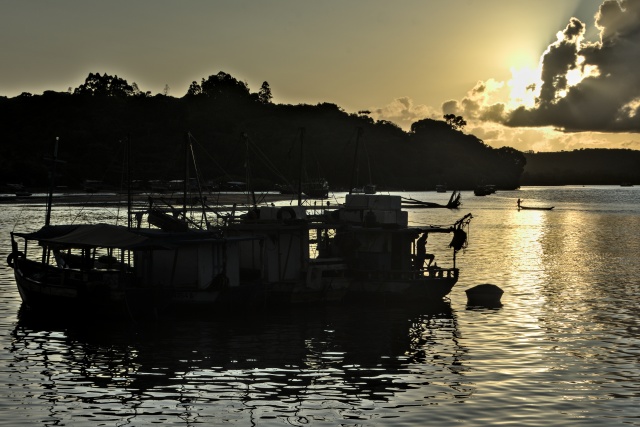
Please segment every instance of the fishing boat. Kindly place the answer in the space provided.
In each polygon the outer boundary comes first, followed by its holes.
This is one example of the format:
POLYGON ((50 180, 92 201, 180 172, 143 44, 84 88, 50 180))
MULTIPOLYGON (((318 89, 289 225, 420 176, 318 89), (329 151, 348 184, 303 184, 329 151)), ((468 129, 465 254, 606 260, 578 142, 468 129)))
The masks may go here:
MULTIPOLYGON (((184 209, 169 215, 155 206, 150 206, 147 221, 150 227, 155 223, 160 228, 141 228, 143 212, 132 213, 130 193, 127 225, 93 224, 73 224, 51 225, 51 217, 54 183, 51 179, 44 226, 35 232, 11 232, 11 252, 6 261, 13 270, 18 289, 25 306, 39 312, 53 311, 59 314, 126 313, 132 314, 201 309, 227 309, 238 304, 244 309, 262 303, 265 289, 261 278, 246 274, 240 266, 240 245, 247 240, 258 241, 260 236, 225 237, 217 230, 195 230, 186 225, 186 194, 183 199, 184 209), (137 226, 132 221, 135 215, 137 226)), ((58 141, 56 140, 51 177, 55 177, 58 141)))
POLYGON ((177 232, 171 233, 156 229, 139 229, 107 224, 83 224, 79 225, 48 225, 34 232, 25 233, 11 232, 12 251, 6 261, 12 267, 21 298, 28 308, 38 312, 49 311, 72 314, 103 314, 128 313, 132 315, 203 308, 224 307, 241 303, 244 308, 259 303, 260 294, 263 289, 259 281, 243 277, 238 260, 241 238, 223 238, 213 232, 177 232))
POLYGON ((459 277, 459 271, 455 264, 456 253, 467 244, 465 228, 473 217, 469 213, 449 227, 424 226, 418 227, 408 225, 408 212, 402 209, 401 197, 393 195, 377 195, 347 194, 343 206, 327 215, 323 222, 325 233, 318 243, 321 249, 319 259, 341 257, 348 268, 349 286, 344 301, 358 303, 366 301, 419 303, 424 304, 440 301, 449 294, 459 277), (424 253, 427 236, 438 233, 452 233, 450 248, 453 252, 453 265, 448 266, 438 265, 434 255, 424 253), (430 262, 424 265, 427 258, 430 262))
POLYGON ((477 196, 484 196, 489 195, 495 193, 496 190, 494 185, 478 185, 474 190, 474 194, 477 196))
POLYGON ((349 286, 347 266, 344 259, 337 257, 318 257, 317 245, 327 227, 313 215, 307 215, 307 206, 257 206, 244 214, 228 218, 227 223, 218 230, 229 238, 245 238, 240 243, 239 257, 240 269, 251 277, 259 277, 264 284, 266 291, 266 305, 271 306, 338 302, 343 300, 349 286))
MULTIPOLYGON (((90 224, 50 225, 53 182, 48 198, 45 225, 35 232, 11 232, 12 251, 6 262, 12 267, 20 295, 26 306, 36 311, 87 315, 127 313, 133 316, 179 311, 212 313, 230 309, 245 312, 263 306, 340 302, 345 300, 360 303, 369 300, 384 302, 398 301, 427 303, 442 300, 457 282, 459 274, 454 255, 467 243, 464 227, 471 219, 470 213, 449 227, 408 227, 408 212, 403 210, 400 196, 385 195, 349 194, 338 208, 323 204, 317 207, 303 206, 300 200, 297 206, 260 206, 255 203, 243 213, 234 206, 230 215, 217 214, 221 222, 200 221, 207 226, 199 228, 187 218, 187 196, 183 197, 183 208, 166 210, 156 203, 146 211, 132 212, 129 205, 128 225, 90 224), (435 233, 452 233, 453 265, 446 267, 424 251, 427 236, 435 233), (159 228, 141 228, 142 218, 146 213, 148 225, 159 228)), ((200 197, 204 217, 206 201, 200 197)))
POLYGON ((329 183, 324 179, 319 179, 314 181, 310 181, 303 183, 303 193, 307 198, 316 199, 325 199, 329 197, 329 183))

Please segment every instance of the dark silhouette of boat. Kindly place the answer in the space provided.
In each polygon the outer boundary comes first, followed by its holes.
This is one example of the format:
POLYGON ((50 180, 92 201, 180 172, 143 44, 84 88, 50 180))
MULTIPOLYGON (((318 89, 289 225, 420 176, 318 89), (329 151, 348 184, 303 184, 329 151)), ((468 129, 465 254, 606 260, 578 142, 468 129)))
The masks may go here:
POLYGON ((517 209, 524 210, 550 210, 554 209, 554 206, 548 207, 535 207, 525 206, 521 206, 517 209))
POLYGON ((50 225, 51 191, 44 226, 35 232, 11 232, 11 252, 6 262, 12 267, 21 298, 27 307, 40 311, 64 312, 68 314, 128 313, 133 315, 177 311, 214 313, 216 309, 240 311, 277 304, 336 302, 345 299, 359 303, 369 300, 384 302, 398 301, 426 303, 441 301, 458 281, 459 271, 456 265, 456 253, 468 244, 465 229, 471 219, 470 213, 450 226, 408 226, 408 211, 403 210, 401 197, 393 195, 349 194, 338 208, 323 205, 318 209, 305 206, 260 206, 255 203, 243 213, 234 211, 222 223, 212 224, 204 218, 205 227, 198 229, 187 219, 186 190, 182 208, 165 211, 157 205, 133 215, 129 206, 128 225, 91 224, 69 225, 50 225), (452 266, 438 265, 435 255, 426 253, 426 238, 433 233, 452 233, 450 247, 453 251, 452 266), (140 228, 142 215, 152 213, 148 222, 162 228, 140 228), (177 221, 188 223, 182 227, 177 221))
POLYGON ((495 193, 496 190, 494 185, 478 185, 474 190, 474 194, 477 196, 484 196, 489 195, 495 193))
POLYGON ((542 207, 526 206, 522 205, 521 201, 523 200, 519 199, 517 201, 517 206, 518 210, 550 210, 554 209, 554 206, 546 207, 542 207))
POLYGON ((403 205, 402 206, 406 208, 416 209, 429 208, 439 208, 458 209, 461 204, 461 193, 454 190, 451 195, 449 200, 446 205, 440 204, 439 203, 422 201, 411 198, 402 198, 403 205))

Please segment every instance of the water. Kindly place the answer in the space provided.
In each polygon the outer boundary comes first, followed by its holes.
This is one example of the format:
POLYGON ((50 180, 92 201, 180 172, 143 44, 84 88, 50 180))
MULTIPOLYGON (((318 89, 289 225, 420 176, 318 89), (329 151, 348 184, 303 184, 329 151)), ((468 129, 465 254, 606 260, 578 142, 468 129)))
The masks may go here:
MULTIPOLYGON (((329 307, 212 319, 160 319, 144 323, 81 318, 75 323, 19 316, 20 302, 10 268, 0 268, 0 425, 77 426, 217 425, 268 426, 409 426, 426 425, 595 426, 640 425, 640 326, 638 304, 640 300, 640 190, 636 187, 533 187, 481 197, 464 191, 460 211, 417 209, 409 215, 413 224, 449 224, 471 211, 470 246, 456 258, 462 276, 447 302, 439 306, 417 309, 354 307, 329 307), (494 283, 505 291, 502 308, 467 308, 464 290, 481 283, 494 283), (555 205, 554 211, 516 211, 517 197, 526 205, 555 205)), ((42 206, 5 204, 0 215, 1 257, 7 258, 9 231, 18 223, 17 229, 39 228, 45 214, 42 206)), ((67 207, 56 209, 53 222, 115 220, 117 209, 67 207)), ((449 194, 427 193, 404 194, 422 200, 446 202, 449 194)), ((432 249, 443 243, 436 234, 428 240, 432 249)), ((446 254, 435 259, 446 265, 446 254)))

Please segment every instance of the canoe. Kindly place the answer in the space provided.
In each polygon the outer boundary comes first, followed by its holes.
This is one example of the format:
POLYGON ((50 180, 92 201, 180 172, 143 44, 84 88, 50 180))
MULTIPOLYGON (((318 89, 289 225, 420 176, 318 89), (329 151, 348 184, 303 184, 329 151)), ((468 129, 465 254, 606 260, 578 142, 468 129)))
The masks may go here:
POLYGON ((554 206, 548 207, 535 207, 519 206, 518 209, 527 210, 550 210, 554 209, 554 206))

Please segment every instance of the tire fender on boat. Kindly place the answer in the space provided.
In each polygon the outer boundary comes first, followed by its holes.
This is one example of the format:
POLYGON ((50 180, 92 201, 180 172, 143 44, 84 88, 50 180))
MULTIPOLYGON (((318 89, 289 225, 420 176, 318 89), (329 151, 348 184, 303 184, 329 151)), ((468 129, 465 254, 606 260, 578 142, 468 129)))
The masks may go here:
POLYGON ((7 256, 7 263, 9 267, 14 268, 15 264, 15 259, 18 258, 22 258, 24 257, 24 253, 20 251, 16 251, 11 253, 7 256))

